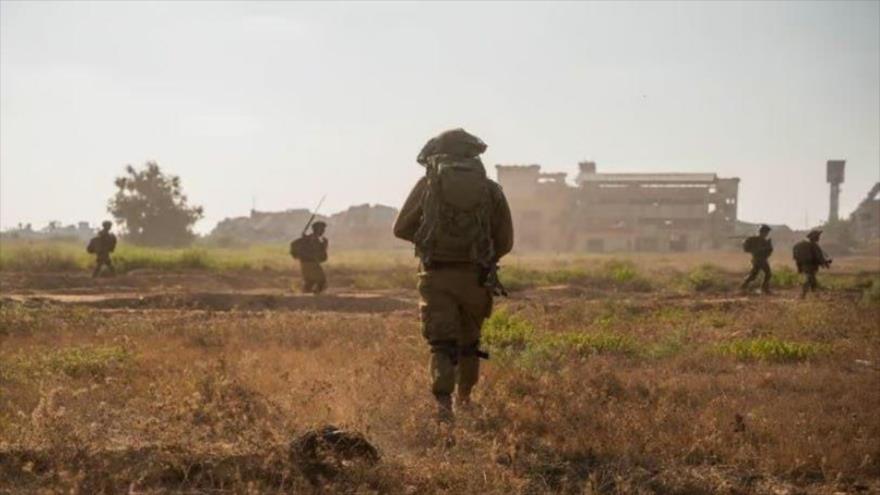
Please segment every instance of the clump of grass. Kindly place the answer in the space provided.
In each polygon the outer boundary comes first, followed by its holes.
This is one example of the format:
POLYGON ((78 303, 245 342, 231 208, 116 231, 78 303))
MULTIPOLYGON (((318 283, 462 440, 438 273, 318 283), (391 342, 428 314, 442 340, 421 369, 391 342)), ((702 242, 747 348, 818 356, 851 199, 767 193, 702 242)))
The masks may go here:
POLYGON ((722 271, 717 266, 710 264, 704 264, 692 270, 687 275, 687 282, 694 291, 699 292, 718 290, 726 286, 722 271))
POLYGON ((535 330, 533 324, 527 320, 518 316, 511 314, 505 309, 502 308, 494 312, 484 323, 482 329, 482 341, 485 345, 499 349, 524 349, 529 342, 533 340, 535 334, 535 330))
POLYGON ((595 274, 596 278, 615 288, 620 289, 639 291, 648 291, 652 289, 652 284, 650 280, 639 273, 638 269, 633 262, 626 260, 609 260, 603 264, 595 274))
POLYGON ((645 354, 651 358, 660 359, 670 357, 679 354, 688 347, 689 339, 688 331, 683 330, 679 330, 665 335, 658 341, 649 346, 645 350, 645 354))
POLYGON ((520 290, 543 286, 566 284, 570 284, 586 277, 587 275, 586 271, 575 268, 557 268, 550 270, 541 270, 526 268, 516 265, 504 266, 500 271, 500 278, 505 287, 509 290, 520 290))
POLYGON ((81 270, 86 266, 87 258, 83 253, 78 253, 70 246, 50 244, 31 244, 27 243, 13 246, 5 245, 0 250, 0 271, 33 272, 57 272, 81 270))
POLYGON ((772 279, 771 279, 774 286, 782 288, 791 288, 799 285, 800 280, 799 275, 795 270, 787 266, 783 266, 773 271, 772 279))
POLYGON ((863 303, 868 304, 880 304, 880 277, 874 277, 871 281, 869 285, 865 288, 863 292, 862 299, 863 303))
POLYGON ((635 340, 627 336, 607 331, 591 332, 578 331, 556 332, 538 332, 530 321, 502 309, 496 312, 484 323, 482 337, 483 343, 493 349, 516 354, 520 361, 529 362, 533 364, 555 359, 564 355, 586 356, 605 353, 626 354, 637 354, 640 347, 635 340))
POLYGON ((108 346, 86 346, 69 347, 44 353, 30 353, 2 359, 4 364, 0 367, 0 379, 7 380, 19 379, 30 376, 42 376, 47 374, 62 373, 73 378, 87 377, 100 378, 109 374, 112 370, 122 368, 130 364, 133 356, 129 350, 121 346, 112 345, 108 346))
POLYGON ((717 351, 723 355, 730 356, 738 360, 749 361, 778 362, 797 362, 809 359, 827 351, 826 346, 820 344, 808 342, 794 342, 781 340, 773 337, 759 338, 735 340, 718 346, 717 351))
POLYGON ((133 246, 124 246, 112 257, 119 271, 124 272, 141 269, 166 270, 206 270, 214 267, 215 261, 211 255, 204 249, 200 248, 172 249, 165 249, 145 248, 133 246))
POLYGON ((544 346, 562 353, 570 353, 580 356, 609 353, 614 354, 636 354, 639 350, 638 343, 633 339, 625 335, 606 332, 588 333, 572 331, 548 335, 538 341, 537 346, 544 346))

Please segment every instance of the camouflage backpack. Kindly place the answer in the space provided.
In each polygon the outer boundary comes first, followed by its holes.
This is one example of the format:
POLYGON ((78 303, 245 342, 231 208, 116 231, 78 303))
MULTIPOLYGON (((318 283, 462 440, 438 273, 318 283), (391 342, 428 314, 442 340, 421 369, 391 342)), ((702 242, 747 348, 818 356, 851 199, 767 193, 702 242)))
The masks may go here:
POLYGON ((793 246, 793 258, 798 268, 801 268, 802 266, 815 264, 817 260, 814 259, 814 250, 810 241, 805 240, 801 240, 793 246))
POLYGON ((744 252, 749 253, 753 253, 757 250, 757 246, 759 237, 755 236, 750 236, 745 239, 742 244, 742 248, 744 252))
POLYGON ((427 186, 422 206, 422 220, 415 237, 416 252, 426 266, 435 261, 472 262, 482 265, 490 264, 495 256, 491 235, 491 198, 490 183, 482 163, 478 158, 463 158, 442 154, 430 156, 426 161, 427 186))

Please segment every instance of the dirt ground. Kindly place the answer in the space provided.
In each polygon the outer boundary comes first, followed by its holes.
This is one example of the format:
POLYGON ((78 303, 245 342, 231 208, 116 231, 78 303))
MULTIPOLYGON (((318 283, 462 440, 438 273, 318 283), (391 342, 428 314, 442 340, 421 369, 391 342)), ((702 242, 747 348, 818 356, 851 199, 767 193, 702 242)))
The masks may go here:
POLYGON ((870 280, 879 276, 873 258, 867 264, 852 262, 828 289, 802 302, 793 284, 766 296, 734 291, 739 274, 728 273, 705 290, 658 283, 603 285, 594 281, 548 283, 520 289, 496 303, 496 314, 485 329, 484 346, 490 353, 471 409, 459 411, 451 426, 435 422, 426 367, 429 352, 419 332, 416 291, 412 288, 361 289, 343 282, 320 297, 296 293, 289 273, 280 271, 200 272, 134 272, 93 281, 86 273, 0 273, 0 493, 706 493, 807 494, 880 493, 880 303, 870 297, 870 280), (304 453, 304 435, 330 425, 360 436, 378 450, 378 460, 326 442, 304 453))

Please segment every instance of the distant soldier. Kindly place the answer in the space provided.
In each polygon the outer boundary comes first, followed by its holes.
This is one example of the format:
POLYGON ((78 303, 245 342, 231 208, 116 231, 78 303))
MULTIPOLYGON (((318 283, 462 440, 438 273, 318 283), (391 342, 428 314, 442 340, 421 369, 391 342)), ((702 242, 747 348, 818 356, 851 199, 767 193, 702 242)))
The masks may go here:
POLYGON ((318 221, 311 224, 311 234, 306 234, 290 243, 290 253, 293 258, 299 260, 303 279, 303 291, 319 294, 325 290, 327 282, 321 263, 326 262, 328 258, 328 241, 324 236, 326 228, 326 222, 318 221))
POLYGON ((830 268, 832 260, 828 258, 818 244, 822 231, 820 230, 812 230, 807 235, 807 240, 802 240, 795 244, 793 248, 793 257, 796 263, 798 272, 804 274, 805 278, 802 288, 801 298, 804 298, 808 292, 817 290, 819 287, 816 275, 821 267, 830 268))
POLYGON ((117 242, 116 236, 110 232, 113 223, 105 220, 102 224, 102 229, 97 236, 92 238, 87 246, 87 252, 96 256, 96 265, 93 272, 92 277, 95 278, 99 276, 103 266, 106 266, 111 276, 115 275, 115 269, 110 258, 110 254, 114 252, 117 242))
POLYGON ((497 279, 497 261, 513 247, 513 227, 508 203, 499 185, 487 178, 485 170, 479 156, 487 147, 481 140, 461 129, 453 129, 428 141, 416 160, 426 168, 426 176, 418 181, 407 198, 393 226, 394 236, 414 243, 421 262, 418 287, 420 295, 420 316, 423 335, 430 347, 431 390, 437 402, 439 420, 446 421, 453 419, 452 394, 457 391, 456 406, 467 406, 470 402, 471 391, 479 379, 479 358, 489 356, 479 348, 482 322, 491 314, 493 295, 504 292, 497 279))
POLYGON ((743 243, 743 250, 751 255, 752 269, 740 286, 740 290, 746 290, 751 282, 755 280, 759 274, 763 272, 763 278, 761 286, 762 293, 767 294, 770 292, 770 283, 772 275, 769 263, 769 258, 773 252, 772 240, 768 237, 771 229, 768 225, 762 224, 759 229, 758 234, 746 238, 743 243))

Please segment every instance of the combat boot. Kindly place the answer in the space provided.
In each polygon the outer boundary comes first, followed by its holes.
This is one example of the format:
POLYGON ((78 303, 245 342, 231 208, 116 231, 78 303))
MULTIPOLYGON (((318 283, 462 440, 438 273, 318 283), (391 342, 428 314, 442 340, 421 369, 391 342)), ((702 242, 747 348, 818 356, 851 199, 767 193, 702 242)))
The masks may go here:
POLYGON ((456 397, 455 404, 456 412, 467 413, 473 413, 475 408, 475 404, 471 401, 470 393, 458 393, 456 397))
POLYGON ((450 423, 454 421, 454 417, 452 399, 451 395, 435 395, 435 397, 437 408, 437 421, 443 423, 450 423))

